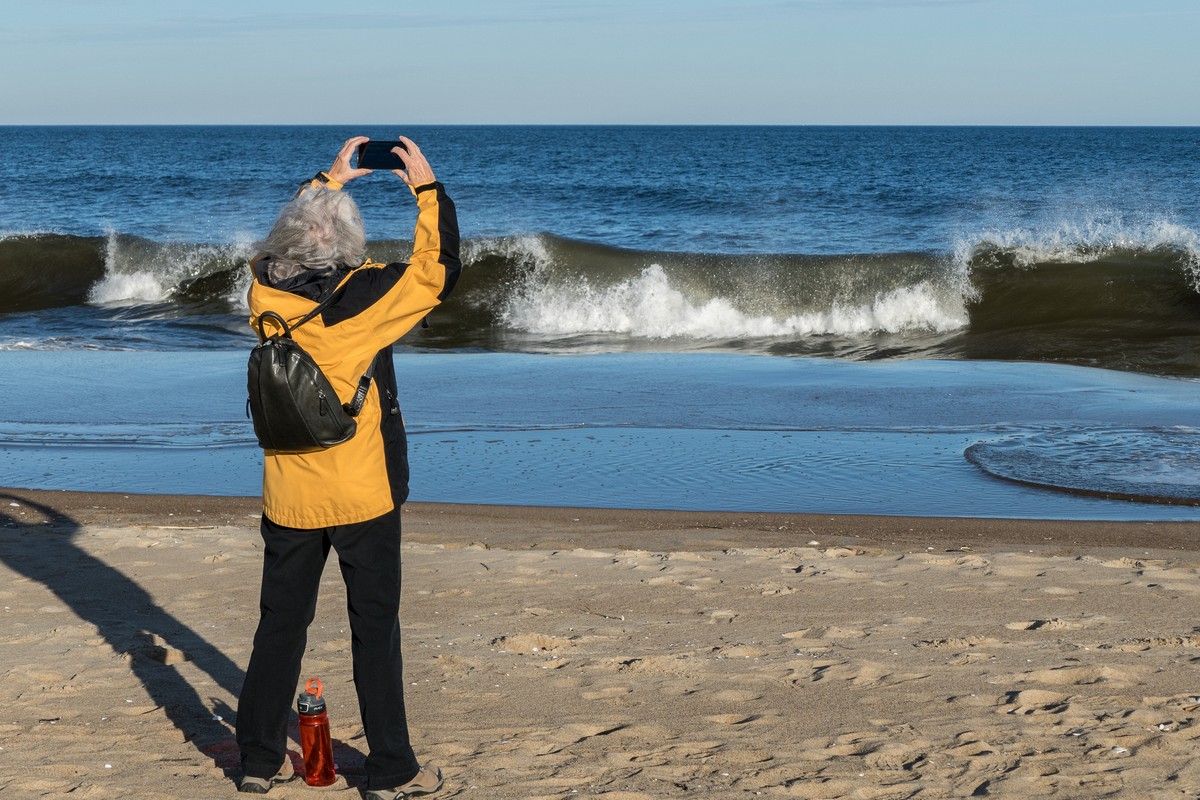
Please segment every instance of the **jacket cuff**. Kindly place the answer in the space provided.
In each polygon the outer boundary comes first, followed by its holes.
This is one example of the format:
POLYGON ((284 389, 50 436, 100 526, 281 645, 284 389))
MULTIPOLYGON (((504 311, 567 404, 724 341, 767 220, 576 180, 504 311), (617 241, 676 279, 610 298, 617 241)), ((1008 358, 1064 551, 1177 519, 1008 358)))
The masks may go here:
POLYGON ((342 189, 344 184, 331 178, 327 172, 321 171, 313 178, 313 182, 335 191, 342 189))

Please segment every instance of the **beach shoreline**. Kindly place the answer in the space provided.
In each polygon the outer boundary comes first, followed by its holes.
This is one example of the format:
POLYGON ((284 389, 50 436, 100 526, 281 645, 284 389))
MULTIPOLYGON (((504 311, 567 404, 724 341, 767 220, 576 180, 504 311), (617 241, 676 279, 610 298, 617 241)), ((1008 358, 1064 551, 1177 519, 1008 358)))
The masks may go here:
MULTIPOLYGON (((798 547, 817 541, 823 545, 864 545, 891 551, 967 548, 1001 550, 1018 548, 1049 555, 1083 554, 1094 549, 1113 548, 1178 555, 1200 552, 1200 522, 974 518, 620 509, 408 502, 402 511, 405 541, 460 546, 476 542, 503 549, 563 549, 582 547, 696 552, 734 547, 798 547)), ((0 487, 0 496, 46 508, 82 524, 111 526, 175 524, 181 526, 211 525, 254 526, 261 513, 260 497, 55 491, 0 487)), ((27 509, 30 521, 53 522, 45 515, 27 509)))

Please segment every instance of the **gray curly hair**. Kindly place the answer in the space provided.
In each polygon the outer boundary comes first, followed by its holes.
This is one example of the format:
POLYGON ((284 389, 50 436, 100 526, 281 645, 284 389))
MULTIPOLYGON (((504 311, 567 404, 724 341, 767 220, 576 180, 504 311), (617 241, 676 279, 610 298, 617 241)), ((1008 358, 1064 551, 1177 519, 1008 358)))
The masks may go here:
POLYGON ((283 207, 271 231, 265 239, 257 244, 257 249, 271 256, 269 274, 272 281, 280 281, 306 270, 329 270, 341 264, 357 266, 364 262, 366 235, 357 205, 348 194, 323 187, 312 187, 283 207))

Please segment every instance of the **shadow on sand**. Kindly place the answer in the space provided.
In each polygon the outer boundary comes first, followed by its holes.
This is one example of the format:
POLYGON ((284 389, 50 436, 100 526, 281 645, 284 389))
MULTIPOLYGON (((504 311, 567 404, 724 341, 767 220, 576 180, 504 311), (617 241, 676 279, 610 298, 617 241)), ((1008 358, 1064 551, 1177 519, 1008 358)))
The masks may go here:
MULTIPOLYGON (((190 743, 232 777, 240 773, 238 752, 232 731, 236 712, 220 699, 210 698, 207 705, 175 665, 190 661, 233 697, 239 696, 244 677, 242 668, 206 639, 170 613, 140 585, 119 570, 81 549, 75 541, 83 526, 74 518, 40 502, 0 492, 0 560, 15 572, 41 584, 55 594, 80 619, 91 624, 116 655, 123 656, 151 700, 190 743), (33 514, 19 520, 7 511, 18 507, 33 514), (20 541, 23 537, 36 537, 36 547, 20 541)), ((343 742, 338 742, 337 762, 350 774, 361 770, 363 754, 343 742)), ((294 714, 291 735, 298 742, 294 714)), ((291 754, 299 769, 298 751, 291 754)))
POLYGON ((218 713, 204 702, 174 665, 188 661, 203 670, 219 685, 236 698, 243 682, 243 669, 203 637, 163 608, 144 588, 113 567, 81 549, 73 541, 83 528, 77 520, 51 507, 21 497, 0 493, 0 506, 7 509, 15 503, 41 517, 40 525, 0 512, 0 525, 5 531, 0 543, 12 536, 37 536, 36 547, 0 547, 0 559, 12 570, 47 587, 82 620, 92 625, 114 653, 124 657, 154 704, 160 707, 186 740, 194 742, 202 751, 216 743, 233 739, 230 729, 214 716, 218 713))

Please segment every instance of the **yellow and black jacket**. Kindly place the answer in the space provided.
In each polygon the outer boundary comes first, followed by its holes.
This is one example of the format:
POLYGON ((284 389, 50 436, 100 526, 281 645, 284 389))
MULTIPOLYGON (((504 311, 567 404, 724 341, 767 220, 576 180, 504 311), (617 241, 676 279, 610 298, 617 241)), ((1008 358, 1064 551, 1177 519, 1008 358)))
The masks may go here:
MULTIPOLYGON (((322 312, 293 333, 296 341, 315 359, 344 403, 350 400, 362 376, 374 360, 373 385, 357 419, 357 432, 352 439, 326 450, 304 454, 280 454, 264 451, 263 514, 281 526, 308 529, 356 523, 379 517, 407 499, 409 470, 404 425, 399 409, 391 345, 421 321, 452 290, 461 269, 456 209, 439 182, 420 186, 415 191, 418 209, 412 256, 408 263, 377 264, 369 260, 361 266, 319 272, 311 270, 271 286, 266 267, 269 256, 261 254, 249 264, 254 278, 248 296, 252 324, 264 311, 274 311, 290 322, 297 321, 333 292, 333 299, 322 312)), ((304 187, 322 185, 338 191, 342 186, 323 174, 304 187)))

